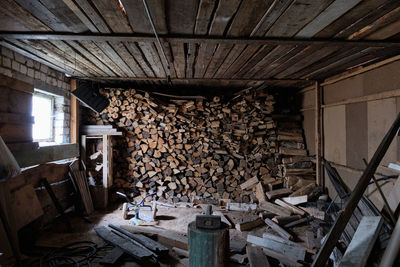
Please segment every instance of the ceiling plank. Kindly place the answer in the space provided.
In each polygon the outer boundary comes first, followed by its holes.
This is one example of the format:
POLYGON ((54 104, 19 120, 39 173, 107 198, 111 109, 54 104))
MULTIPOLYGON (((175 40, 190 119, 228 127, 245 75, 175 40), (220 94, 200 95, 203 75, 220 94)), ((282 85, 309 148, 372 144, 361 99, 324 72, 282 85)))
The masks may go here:
POLYGON ((124 43, 128 50, 136 60, 141 67, 144 72, 145 72, 146 76, 151 77, 155 77, 155 75, 148 62, 146 58, 138 47, 136 43, 132 42, 126 42, 124 43))
MULTIPOLYGON (((121 0, 122 3, 125 9, 131 26, 134 32, 139 33, 143 33, 154 34, 142 0, 121 0)), ((158 34, 167 34, 168 32, 166 20, 165 4, 165 0, 146 0, 154 25, 158 34)))
POLYGON ((286 46, 279 45, 281 46, 276 46, 270 53, 261 60, 250 70, 246 73, 246 77, 255 77, 256 74, 264 69, 270 64, 281 57, 284 54, 290 49, 293 49, 293 46, 289 48, 286 46))
POLYGON ((80 41, 80 44, 87 50, 92 54, 105 65, 109 67, 117 76, 124 77, 125 75, 123 71, 104 53, 104 51, 97 46, 95 42, 91 41, 80 41))
POLYGON ((68 44, 80 53, 85 57, 91 62, 97 66, 109 76, 114 77, 116 74, 110 70, 108 66, 104 64, 93 55, 80 44, 76 41, 66 41, 68 44))
POLYGON ((225 59, 223 63, 215 74, 214 77, 218 78, 222 78, 224 73, 229 69, 238 57, 239 57, 246 47, 246 45, 244 44, 236 44, 231 50, 225 59))
POLYGON ((186 67, 185 65, 185 61, 184 44, 182 43, 180 44, 175 44, 175 45, 171 47, 174 60, 173 63, 175 67, 177 77, 180 78, 185 78, 185 71, 186 67))
POLYGON ((120 6, 118 1, 102 0, 96 0, 92 2, 95 6, 111 30, 115 33, 133 33, 126 16, 123 12, 120 6))
POLYGON ((255 27, 249 36, 263 37, 266 33, 276 21, 291 4, 294 0, 274 0, 274 1, 265 13, 259 22, 255 27))
POLYGON ((242 65, 242 66, 237 73, 234 74, 234 77, 242 77, 246 76, 246 73, 251 69, 259 62, 271 52, 274 48, 274 46, 264 45, 255 53, 253 55, 246 63, 242 65))
POLYGON ((216 0, 201 0, 200 3, 196 19, 195 27, 194 32, 195 35, 206 35, 208 32, 209 25, 211 24, 211 17, 215 6, 216 0))
POLYGON ((200 48, 199 46, 197 58, 195 65, 195 70, 194 77, 197 78, 203 78, 208 65, 216 47, 216 44, 204 43, 200 43, 200 48))
POLYGON ((28 11, 34 16, 37 18, 47 26, 51 28, 52 30, 57 31, 71 32, 72 30, 66 25, 55 15, 46 8, 40 1, 32 0, 15 0, 16 2, 28 11))
POLYGON ((103 50, 103 51, 115 64, 119 66, 119 67, 126 75, 131 76, 135 76, 133 72, 121 58, 114 50, 112 46, 106 42, 95 42, 98 47, 103 50))
POLYGON ((69 9, 73 11, 74 13, 82 22, 91 32, 99 32, 95 25, 94 25, 86 15, 86 14, 82 12, 79 6, 77 6, 73 0, 63 0, 66 6, 67 5, 69 9))
POLYGON ((333 1, 331 0, 322 0, 318 1, 312 0, 295 0, 286 10, 272 26, 264 36, 271 37, 290 37, 294 35, 301 29, 311 21, 333 1))
POLYGON ((110 43, 116 52, 120 57, 129 67, 134 73, 135 77, 146 77, 145 73, 143 71, 135 59, 129 52, 122 42, 112 42, 110 43))
POLYGON ((94 72, 101 76, 106 76, 108 75, 91 62, 75 51, 66 43, 64 43, 64 41, 51 40, 53 41, 49 41, 50 43, 59 49, 64 52, 63 55, 70 60, 79 62, 81 63, 94 72))
POLYGON ((236 12, 241 2, 241 0, 220 0, 219 2, 210 26, 209 33, 210 36, 221 36, 223 35, 228 24, 231 19, 236 12))
POLYGON ((188 44, 187 45, 187 54, 186 72, 186 77, 189 78, 193 78, 194 72, 194 62, 196 54, 196 50, 197 50, 196 44, 190 43, 188 44))
POLYGON ((194 30, 199 2, 198 0, 176 0, 168 2, 167 14, 168 28, 170 34, 193 34, 194 30))
POLYGON ((166 77, 166 74, 162 64, 154 43, 150 43, 138 42, 138 45, 142 52, 145 56, 151 67, 157 78, 158 77, 166 77))
POLYGON ((240 55, 232 64, 222 76, 224 78, 232 77, 236 72, 240 70, 241 66, 243 66, 253 55, 257 51, 262 47, 259 45, 248 45, 240 55))
POLYGON ((255 1, 242 1, 242 2, 227 32, 227 36, 241 37, 250 35, 261 19, 273 2, 272 0, 259 0, 255 1))
POLYGON ((13 0, 3 0, 3 2, 0 6, 0 11, 11 17, 29 29, 35 31, 47 31, 52 30, 42 22, 35 17, 25 9, 23 8, 13 0))
POLYGON ((77 76, 85 76, 84 74, 78 71, 71 67, 70 66, 69 64, 65 64, 65 60, 57 60, 50 56, 46 53, 34 48, 31 46, 27 44, 17 40, 7 40, 8 43, 10 43, 18 48, 22 49, 48 62, 58 67, 58 71, 63 69, 67 71, 63 71, 66 72, 71 75, 73 74, 77 76))
POLYGON ((385 3, 381 6, 375 9, 371 10, 363 17, 354 23, 349 25, 345 25, 343 29, 332 37, 337 38, 341 38, 346 39, 353 34, 364 28, 383 16, 388 13, 400 6, 400 1, 390 1, 388 2, 383 2, 385 3))
POLYGON ((329 38, 334 36, 341 31, 350 25, 352 25, 358 21, 362 20, 362 18, 366 16, 371 11, 375 10, 388 0, 363 0, 362 2, 344 14, 339 18, 314 35, 315 38, 329 38))
POLYGON ((94 24, 100 33, 111 33, 111 31, 107 24, 98 12, 88 1, 89 0, 74 0, 77 4, 82 10, 89 18, 94 24))
POLYGON ((88 31, 89 29, 76 15, 69 7, 65 4, 63 0, 40 0, 41 3, 56 17, 72 32, 79 33, 88 31))
POLYGON ((347 12, 361 2, 361 0, 336 0, 324 10, 315 18, 300 31, 296 35, 296 37, 305 38, 311 37, 318 33, 331 23, 347 12))
MULTIPOLYGON (((311 45, 349 47, 400 47, 400 40, 356 40, 324 39, 312 39, 276 38, 247 38, 225 37, 198 36, 192 37, 184 37, 163 35, 159 37, 164 41, 174 44, 179 43, 204 43, 216 45, 219 44, 237 44, 260 45, 311 45)), ((10 39, 52 40, 72 40, 83 41, 87 40, 94 41, 117 41, 140 42, 153 42, 157 41, 154 37, 146 35, 94 34, 72 34, 59 32, 55 33, 28 32, 0 32, 0 37, 10 39)))
POLYGON ((72 73, 63 68, 61 68, 58 64, 54 64, 41 57, 34 54, 15 45, 15 44, 4 41, 0 41, 0 45, 7 48, 12 50, 18 53, 34 60, 50 67, 58 71, 69 74, 69 75, 72 73))

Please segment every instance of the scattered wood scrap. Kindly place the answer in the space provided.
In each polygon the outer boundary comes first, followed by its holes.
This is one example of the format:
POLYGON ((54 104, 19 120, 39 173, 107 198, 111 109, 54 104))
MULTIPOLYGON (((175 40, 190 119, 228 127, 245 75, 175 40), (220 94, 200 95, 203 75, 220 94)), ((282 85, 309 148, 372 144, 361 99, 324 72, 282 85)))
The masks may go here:
POLYGON ((238 231, 247 231, 264 224, 264 222, 262 218, 258 217, 251 219, 247 221, 236 224, 236 226, 235 226, 238 231))
POLYGON ((270 219, 269 220, 268 218, 264 220, 265 223, 281 236, 289 240, 293 240, 293 236, 284 229, 270 219))
POLYGON ((249 261, 250 267, 257 267, 261 266, 268 267, 270 266, 267 256, 264 254, 261 248, 249 245, 246 248, 247 256, 249 261))
POLYGON ((263 238, 251 235, 247 235, 247 242, 261 247, 266 249, 271 250, 295 261, 301 260, 304 261, 306 253, 306 251, 300 247, 291 243, 287 242, 283 243, 278 241, 266 238, 263 238))
POLYGON ((96 227, 95 230, 98 235, 106 241, 117 247, 118 247, 136 259, 142 260, 150 257, 154 254, 150 251, 146 249, 145 249, 140 246, 135 244, 124 238, 114 233, 110 230, 105 227, 96 227))

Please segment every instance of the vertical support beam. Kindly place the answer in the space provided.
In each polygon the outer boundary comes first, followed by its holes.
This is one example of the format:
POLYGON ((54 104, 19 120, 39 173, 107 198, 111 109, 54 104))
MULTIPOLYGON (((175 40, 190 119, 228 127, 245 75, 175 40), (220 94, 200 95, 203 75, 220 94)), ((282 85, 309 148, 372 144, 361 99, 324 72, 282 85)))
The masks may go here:
POLYGON ((109 178, 108 157, 109 152, 107 151, 109 150, 108 143, 108 139, 109 139, 108 135, 103 135, 102 139, 103 149, 103 178, 104 198, 104 207, 106 208, 108 205, 108 196, 109 178))
MULTIPOLYGON (((79 143, 79 102, 76 97, 71 94, 70 99, 71 114, 70 119, 70 143, 79 143)), ((71 80, 71 91, 75 90, 77 86, 77 81, 75 80, 71 80)))
POLYGON ((110 188, 113 184, 113 167, 112 169, 113 163, 113 158, 112 141, 112 136, 108 136, 107 144, 107 148, 108 154, 107 153, 108 163, 108 184, 110 188))
POLYGON ((86 154, 86 143, 87 135, 81 135, 81 141, 80 152, 81 160, 85 163, 83 164, 87 164, 86 159, 87 161, 86 154))
POLYGON ((323 186, 322 165, 321 159, 322 155, 322 117, 321 115, 322 111, 321 106, 322 100, 321 87, 318 81, 316 82, 315 83, 315 110, 314 108, 315 114, 315 142, 316 164, 316 181, 317 185, 323 186))

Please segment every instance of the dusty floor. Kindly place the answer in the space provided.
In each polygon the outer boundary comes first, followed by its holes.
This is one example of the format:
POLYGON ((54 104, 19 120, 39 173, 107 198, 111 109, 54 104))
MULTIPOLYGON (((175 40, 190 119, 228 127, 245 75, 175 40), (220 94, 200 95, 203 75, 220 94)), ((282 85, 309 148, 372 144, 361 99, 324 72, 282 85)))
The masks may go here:
MULTIPOLYGON (((105 243, 102 239, 98 237, 94 230, 95 226, 106 226, 110 223, 122 225, 130 225, 129 220, 124 220, 122 214, 122 204, 114 207, 106 211, 96 211, 86 220, 80 217, 74 215, 70 215, 72 228, 69 232, 65 224, 62 220, 56 222, 46 230, 42 232, 36 242, 36 246, 53 247, 61 247, 69 243, 79 241, 91 241, 102 247, 105 243)), ((158 206, 157 217, 158 225, 154 226, 140 226, 143 227, 156 227, 175 231, 186 235, 188 224, 195 220, 196 215, 204 213, 202 207, 194 208, 181 207, 175 208, 171 208, 162 206, 158 206)), ((260 226, 250 231, 240 232, 234 229, 230 229, 230 240, 241 241, 245 241, 248 233, 261 237, 263 233, 273 231, 264 226, 260 226)), ((297 242, 301 242, 305 246, 308 244, 304 234, 307 230, 312 231, 311 226, 307 225, 295 228, 293 232, 300 238, 297 242)), ((241 212, 229 212, 229 219, 234 223, 240 222, 247 219, 251 216, 257 216, 252 214, 241 212)), ((166 263, 160 265, 164 266, 185 266, 175 262, 176 263, 166 263)), ((132 262, 128 264, 125 262, 120 266, 140 266, 138 265, 132 265, 132 262)))

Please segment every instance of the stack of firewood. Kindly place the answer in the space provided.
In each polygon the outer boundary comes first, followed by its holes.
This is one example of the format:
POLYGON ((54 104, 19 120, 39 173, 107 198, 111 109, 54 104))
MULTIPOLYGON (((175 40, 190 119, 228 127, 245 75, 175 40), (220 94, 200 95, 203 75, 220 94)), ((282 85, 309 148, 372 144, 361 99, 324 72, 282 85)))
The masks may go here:
POLYGON ((158 199, 172 199, 176 201, 189 201, 195 196, 218 199, 231 199, 242 202, 252 202, 256 200, 256 185, 260 184, 266 192, 284 186, 294 190, 313 182, 314 169, 305 149, 300 117, 290 115, 274 114, 274 96, 263 92, 247 93, 237 96, 227 101, 222 101, 218 96, 209 101, 204 98, 162 101, 158 97, 154 97, 145 92, 141 93, 133 89, 105 89, 100 92, 109 99, 110 105, 101 114, 93 115, 90 124, 114 124, 124 132, 124 136, 114 147, 114 183, 117 187, 132 188, 142 193, 155 192, 158 199))

